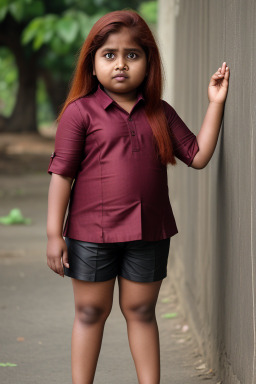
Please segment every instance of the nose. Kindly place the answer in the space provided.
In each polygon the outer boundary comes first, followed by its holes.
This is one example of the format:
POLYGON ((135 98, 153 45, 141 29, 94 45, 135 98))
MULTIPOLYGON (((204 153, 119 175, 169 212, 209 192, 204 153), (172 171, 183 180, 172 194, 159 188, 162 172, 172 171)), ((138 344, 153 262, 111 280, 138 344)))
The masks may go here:
POLYGON ((125 61, 121 56, 117 61, 116 65, 115 66, 115 70, 128 70, 128 66, 125 62, 125 61))

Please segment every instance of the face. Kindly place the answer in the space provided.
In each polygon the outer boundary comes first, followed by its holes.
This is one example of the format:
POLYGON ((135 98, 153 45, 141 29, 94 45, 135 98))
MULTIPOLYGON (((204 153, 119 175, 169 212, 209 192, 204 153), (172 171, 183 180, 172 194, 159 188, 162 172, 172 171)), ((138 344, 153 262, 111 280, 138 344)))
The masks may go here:
POLYGON ((119 32, 110 34, 106 41, 96 52, 94 62, 93 74, 96 75, 99 81, 103 86, 108 94, 113 98, 118 95, 127 96, 127 99, 135 98, 137 88, 143 81, 146 75, 147 67, 147 59, 144 50, 134 41, 129 32, 129 29, 124 27, 119 32))

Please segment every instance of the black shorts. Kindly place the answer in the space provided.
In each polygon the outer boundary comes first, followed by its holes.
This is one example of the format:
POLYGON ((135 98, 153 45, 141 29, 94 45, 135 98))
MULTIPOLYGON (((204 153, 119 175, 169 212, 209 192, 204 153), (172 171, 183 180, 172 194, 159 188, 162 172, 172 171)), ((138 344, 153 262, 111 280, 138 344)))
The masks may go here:
POLYGON ((65 238, 68 250, 68 256, 69 268, 64 267, 64 274, 75 279, 87 281, 107 281, 119 275, 129 280, 140 282, 151 282, 161 280, 167 276, 167 264, 169 252, 170 238, 163 239, 158 241, 152 241, 138 240, 125 242, 109 243, 94 243, 71 239, 72 238, 65 238))

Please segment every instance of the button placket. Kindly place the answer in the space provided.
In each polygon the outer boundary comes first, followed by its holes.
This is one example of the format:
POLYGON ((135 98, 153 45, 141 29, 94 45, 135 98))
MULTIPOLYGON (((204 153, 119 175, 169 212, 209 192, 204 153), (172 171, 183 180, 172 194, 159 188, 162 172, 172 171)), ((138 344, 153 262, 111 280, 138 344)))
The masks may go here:
POLYGON ((129 130, 131 135, 132 151, 139 151, 140 149, 140 148, 136 131, 136 126, 134 121, 132 117, 130 116, 129 115, 128 122, 129 130))

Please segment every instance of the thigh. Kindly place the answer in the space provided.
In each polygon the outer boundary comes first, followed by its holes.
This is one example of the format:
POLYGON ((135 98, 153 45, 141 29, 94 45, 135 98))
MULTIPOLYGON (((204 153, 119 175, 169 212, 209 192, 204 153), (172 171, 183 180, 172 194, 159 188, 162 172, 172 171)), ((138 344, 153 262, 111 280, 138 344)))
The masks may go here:
POLYGON ((167 276, 167 266, 170 244, 170 238, 166 238, 158 241, 149 241, 139 240, 127 242, 125 248, 123 255, 120 258, 120 262, 118 275, 124 278, 132 281, 145 283, 154 282, 161 280, 167 276))
POLYGON ((101 282, 91 282, 79 280, 72 278, 72 282, 74 295, 75 307, 78 308, 89 307, 102 309, 108 311, 112 307, 114 287, 116 278, 107 281, 101 282))
POLYGON ((130 311, 136 311, 145 310, 145 312, 149 310, 154 311, 155 306, 157 301, 159 292, 162 282, 161 280, 155 282, 145 283, 131 281, 124 278, 118 275, 119 293, 119 298, 120 306, 123 312, 130 311))

